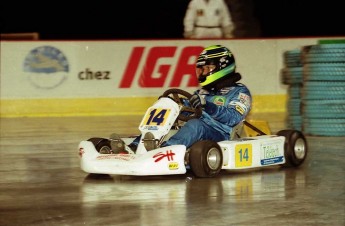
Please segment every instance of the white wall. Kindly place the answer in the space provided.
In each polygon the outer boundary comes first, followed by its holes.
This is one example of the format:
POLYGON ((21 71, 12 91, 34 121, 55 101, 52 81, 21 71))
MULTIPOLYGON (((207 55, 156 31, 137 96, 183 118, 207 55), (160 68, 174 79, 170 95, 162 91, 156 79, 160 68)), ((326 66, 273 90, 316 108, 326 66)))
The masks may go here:
MULTIPOLYGON (((238 70, 243 76, 242 82, 249 86, 253 94, 282 94, 286 92, 286 88, 280 84, 280 71, 283 66, 282 55, 284 51, 299 48, 305 45, 317 44, 318 38, 303 38, 299 39, 213 40, 199 40, 193 41, 181 40, 118 41, 48 41, 19 42, 1 41, 1 99, 7 99, 18 98, 22 99, 39 98, 101 97, 134 96, 155 96, 161 94, 162 90, 169 88, 169 83, 172 79, 182 50, 187 47, 199 46, 200 48, 215 44, 222 44, 231 49, 236 58, 238 70), (151 75, 155 78, 160 78, 159 66, 165 64, 170 67, 166 82, 158 87, 142 87, 138 84, 141 79, 140 74, 145 67, 153 61, 145 62, 149 51, 156 47, 165 47, 157 54, 165 54, 163 50, 171 47, 176 49, 174 53, 159 59, 151 75), (32 64, 36 57, 29 58, 30 52, 43 46, 47 48, 42 48, 44 59, 36 63, 36 67, 48 67, 65 63, 70 69, 52 73, 38 73, 24 71, 24 63, 32 64), (134 69, 135 79, 129 88, 118 88, 130 60, 130 56, 135 47, 143 47, 144 50, 138 68, 134 69), (82 80, 78 77, 81 72, 86 72, 87 70, 91 73, 102 73, 102 77, 108 75, 109 79, 87 79, 82 80), (59 54, 64 55, 66 60, 55 58, 59 54), (56 49, 56 53, 52 52, 56 49)), ((188 75, 179 87, 194 90, 195 87, 187 87, 188 75)), ((189 59, 192 66, 196 58, 195 56, 189 59)))
MULTIPOLYGON (((287 94, 287 87, 281 83, 280 72, 283 67, 283 55, 285 51, 297 49, 307 45, 316 45, 321 38, 297 38, 293 39, 258 39, 238 40, 234 39, 222 40, 139 40, 127 41, 123 40, 101 41, 1 41, 1 56, 0 109, 1 117, 46 115, 104 114, 104 108, 96 107, 101 105, 108 109, 108 114, 126 114, 137 106, 140 113, 152 99, 146 99, 160 96, 168 88, 180 88, 192 92, 198 85, 194 72, 194 64, 198 55, 204 47, 216 44, 221 44, 227 47, 234 53, 238 70, 243 76, 242 82, 248 86, 255 100, 255 109, 259 111, 284 111, 285 105, 283 96, 287 94), (127 108, 120 109, 112 104, 113 99, 118 103, 126 104, 127 108), (86 78, 85 74, 92 75, 94 79, 86 78), (64 99, 63 105, 60 99, 64 99)), ((341 39, 329 37, 321 39, 341 39)))

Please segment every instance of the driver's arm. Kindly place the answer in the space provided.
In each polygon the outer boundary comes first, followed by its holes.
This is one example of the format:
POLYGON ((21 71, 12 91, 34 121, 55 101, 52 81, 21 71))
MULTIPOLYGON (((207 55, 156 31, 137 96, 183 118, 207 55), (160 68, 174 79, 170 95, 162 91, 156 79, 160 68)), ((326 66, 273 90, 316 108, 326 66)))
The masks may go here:
POLYGON ((204 111, 209 114, 212 118, 221 123, 231 126, 233 126, 245 119, 251 108, 251 97, 249 91, 244 90, 239 90, 235 95, 234 94, 235 98, 231 98, 228 102, 227 106, 222 106, 214 104, 213 102, 207 101, 204 107, 204 111))

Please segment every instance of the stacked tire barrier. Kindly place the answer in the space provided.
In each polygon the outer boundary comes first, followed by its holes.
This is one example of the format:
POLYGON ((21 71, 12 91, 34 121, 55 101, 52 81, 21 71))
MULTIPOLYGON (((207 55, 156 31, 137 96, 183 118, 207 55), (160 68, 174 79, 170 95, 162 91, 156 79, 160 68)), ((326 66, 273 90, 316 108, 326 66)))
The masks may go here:
POLYGON ((302 129, 305 134, 320 136, 345 136, 345 44, 318 44, 320 45, 303 46, 301 52, 301 58, 303 65, 303 86, 301 96, 302 129))
POLYGON ((296 50, 286 51, 283 58, 284 60, 284 67, 281 71, 281 75, 282 83, 288 85, 288 90, 287 111, 287 124, 288 128, 294 129, 302 131, 302 123, 301 100, 301 96, 303 84, 303 64, 301 60, 301 50, 297 49, 296 50))

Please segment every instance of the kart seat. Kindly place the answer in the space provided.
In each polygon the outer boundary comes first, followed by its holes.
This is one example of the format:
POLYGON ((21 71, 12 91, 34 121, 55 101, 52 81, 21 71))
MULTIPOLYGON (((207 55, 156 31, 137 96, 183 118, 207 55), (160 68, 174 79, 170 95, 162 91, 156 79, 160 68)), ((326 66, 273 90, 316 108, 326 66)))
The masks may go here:
POLYGON ((230 140, 246 137, 257 136, 271 134, 269 129, 267 123, 264 123, 263 129, 260 129, 256 126, 249 122, 245 120, 243 120, 235 126, 232 131, 230 135, 230 140))
POLYGON ((235 138, 240 138, 242 134, 243 128, 244 120, 242 121, 235 126, 234 126, 230 135, 230 140, 237 139, 235 138))

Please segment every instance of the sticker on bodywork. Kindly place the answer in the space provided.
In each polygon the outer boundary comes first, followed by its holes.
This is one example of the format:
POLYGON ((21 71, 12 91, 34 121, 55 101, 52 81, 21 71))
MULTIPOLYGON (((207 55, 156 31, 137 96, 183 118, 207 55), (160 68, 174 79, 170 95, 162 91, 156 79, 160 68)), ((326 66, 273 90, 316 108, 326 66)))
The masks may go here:
POLYGON ((271 143, 261 144, 260 149, 261 165, 269 165, 278 163, 283 162, 283 156, 280 154, 279 149, 279 142, 273 142, 275 143, 271 143))
POLYGON ((159 152, 152 157, 156 160, 153 162, 157 162, 161 161, 161 160, 166 158, 169 161, 173 161, 174 159, 175 153, 171 150, 166 150, 165 155, 163 152, 159 152))
POLYGON ((213 99, 213 103, 217 105, 218 106, 224 106, 226 101, 226 98, 223 96, 215 96, 213 99))
POLYGON ((124 154, 106 154, 102 155, 96 157, 97 160, 105 160, 114 159, 128 161, 135 159, 135 156, 134 155, 124 154))
POLYGON ((147 113, 145 116, 145 117, 140 126, 164 126, 168 118, 170 113, 170 109, 158 108, 151 108, 147 113))
POLYGON ((171 162, 168 164, 169 170, 175 170, 179 169, 179 164, 176 162, 171 162))
POLYGON ((238 168, 243 167, 247 167, 252 165, 252 157, 253 159, 252 152, 252 144, 239 144, 235 146, 235 167, 238 168))

